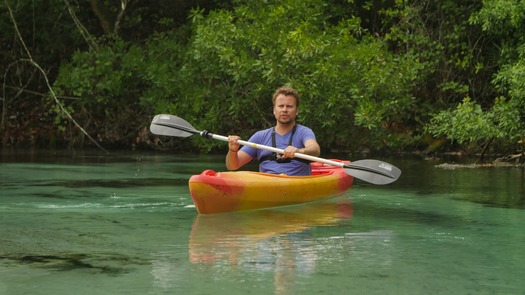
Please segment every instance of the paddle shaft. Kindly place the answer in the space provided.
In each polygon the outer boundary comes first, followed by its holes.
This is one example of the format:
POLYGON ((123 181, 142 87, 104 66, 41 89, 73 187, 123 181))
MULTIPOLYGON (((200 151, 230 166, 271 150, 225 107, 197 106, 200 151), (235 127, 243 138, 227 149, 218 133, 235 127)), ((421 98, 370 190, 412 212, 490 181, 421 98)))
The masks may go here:
MULTIPOLYGON (((211 132, 204 130, 205 131, 200 131, 173 124, 157 122, 155 124, 167 127, 175 127, 175 128, 207 138, 228 142, 228 137, 211 133, 211 132)), ((345 168, 343 163, 338 162, 317 157, 305 154, 299 153, 295 153, 294 156, 300 158, 311 161, 315 161, 320 162, 331 165, 345 168)), ((242 145, 253 147, 253 148, 265 150, 281 154, 284 154, 284 150, 277 148, 259 144, 247 141, 241 140, 236 141, 242 145)))
MULTIPOLYGON (((382 185, 391 183, 397 180, 401 174, 400 169, 388 163, 376 160, 369 159, 354 161, 349 164, 334 161, 295 152, 295 156, 302 159, 319 162, 334 166, 343 168, 347 174, 373 184, 382 185)), ((150 126, 151 132, 158 135, 181 137, 186 137, 194 135, 198 135, 207 138, 228 142, 228 137, 217 135, 207 131, 198 131, 189 123, 183 119, 176 116, 165 114, 155 115, 150 126)), ((241 140, 238 140, 238 143, 244 145, 281 154, 284 154, 284 150, 276 148, 241 140)))
MULTIPOLYGON (((301 153, 294 153, 294 157, 316 162, 320 162, 326 164, 338 167, 350 169, 357 169, 377 173, 385 176, 391 178, 395 178, 394 176, 387 172, 376 170, 378 169, 372 169, 366 166, 351 164, 344 164, 344 163, 305 154, 301 153)), ((284 150, 282 149, 254 143, 247 141, 241 140, 236 141, 242 145, 249 146, 255 148, 269 151, 281 154, 284 154, 284 150)), ((228 138, 224 136, 214 134, 210 134, 211 138, 219 140, 228 142, 228 138)), ((392 167, 385 163, 381 168, 389 170, 392 167)))
MULTIPOLYGON (((339 162, 300 153, 294 153, 295 157, 311 161, 318 162, 338 167, 349 169, 356 169, 379 174, 392 179, 398 178, 390 173, 388 172, 393 170, 391 165, 387 163, 382 163, 377 167, 372 168, 364 165, 346 164, 339 162), (378 170, 379 167, 383 170, 378 170)), ((155 122, 156 125, 163 126, 180 130, 207 138, 228 142, 228 137, 215 134, 205 130, 201 131, 176 124, 168 122, 155 122)), ((237 142, 242 145, 253 147, 253 148, 265 150, 281 154, 284 154, 284 150, 277 148, 264 145, 242 140, 238 140, 237 142)))

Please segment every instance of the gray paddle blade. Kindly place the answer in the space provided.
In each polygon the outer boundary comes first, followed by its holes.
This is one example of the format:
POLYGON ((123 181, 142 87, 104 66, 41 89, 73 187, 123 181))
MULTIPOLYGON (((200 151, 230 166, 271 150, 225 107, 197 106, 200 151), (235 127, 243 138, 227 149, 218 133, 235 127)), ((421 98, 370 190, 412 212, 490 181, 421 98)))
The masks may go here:
POLYGON ((354 169, 350 168, 345 168, 345 172, 349 175, 353 176, 353 177, 373 184, 378 185, 385 185, 393 182, 397 180, 397 178, 395 178, 385 177, 385 176, 367 171, 354 169))
POLYGON ((184 137, 188 137, 199 132, 193 128, 193 126, 183 119, 172 115, 163 114, 159 114, 154 117, 150 126, 150 130, 153 134, 167 136, 184 137))
POLYGON ((395 166, 385 162, 369 159, 352 162, 344 166, 346 173, 356 178, 378 185, 383 185, 391 183, 397 180, 401 174, 401 170, 395 166))
POLYGON ((394 178, 397 179, 401 174, 401 170, 397 167, 393 165, 386 162, 381 161, 372 159, 363 159, 365 160, 352 161, 349 166, 356 165, 362 167, 370 168, 371 169, 377 171, 381 171, 390 175, 394 178))

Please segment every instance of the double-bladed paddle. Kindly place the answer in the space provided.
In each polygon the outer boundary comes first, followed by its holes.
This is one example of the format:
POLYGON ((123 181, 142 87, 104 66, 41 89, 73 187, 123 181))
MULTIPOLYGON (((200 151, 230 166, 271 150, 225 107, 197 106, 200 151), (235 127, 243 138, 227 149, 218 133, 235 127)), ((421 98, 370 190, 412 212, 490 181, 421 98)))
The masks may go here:
MULTIPOLYGON (((326 164, 344 168, 346 173, 354 177, 373 184, 382 185, 391 183, 397 180, 401 174, 400 169, 388 163, 372 159, 360 160, 347 164, 300 153, 295 153, 295 157, 311 161, 321 162, 326 164)), ((228 137, 219 135, 206 131, 198 131, 189 123, 183 119, 173 115, 165 114, 155 115, 150 126, 150 130, 153 134, 166 136, 183 137, 188 137, 192 135, 199 135, 203 137, 228 142, 228 137)), ((241 140, 237 140, 239 144, 248 146, 281 154, 284 154, 284 150, 247 141, 241 140)))

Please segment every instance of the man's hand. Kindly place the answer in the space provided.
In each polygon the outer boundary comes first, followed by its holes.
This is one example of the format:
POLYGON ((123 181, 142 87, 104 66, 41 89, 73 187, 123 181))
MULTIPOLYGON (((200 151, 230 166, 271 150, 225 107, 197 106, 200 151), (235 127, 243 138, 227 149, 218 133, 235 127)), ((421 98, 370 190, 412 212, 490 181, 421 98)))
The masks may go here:
POLYGON ((230 151, 232 152, 236 152, 239 150, 240 146, 241 145, 237 142, 240 138, 240 137, 235 135, 231 135, 229 136, 228 137, 228 146, 230 151))

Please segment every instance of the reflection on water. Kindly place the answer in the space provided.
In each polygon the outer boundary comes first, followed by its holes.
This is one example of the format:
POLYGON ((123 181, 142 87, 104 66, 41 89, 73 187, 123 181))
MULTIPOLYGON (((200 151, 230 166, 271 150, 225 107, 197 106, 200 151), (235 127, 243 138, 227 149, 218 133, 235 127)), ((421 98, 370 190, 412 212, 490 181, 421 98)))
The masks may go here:
POLYGON ((524 199, 525 195, 523 169, 466 169, 444 170, 427 161, 388 159, 403 170, 403 176, 390 186, 374 186, 356 180, 353 188, 340 197, 323 202, 276 209, 214 215, 197 215, 186 184, 189 177, 206 169, 224 170, 223 157, 185 156, 147 152, 121 152, 108 155, 97 152, 48 152, 30 153, 17 151, 0 154, 0 294, 60 295, 65 294, 326 294, 523 294, 525 271, 524 199))
POLYGON ((275 294, 294 294, 294 288, 298 278, 307 279, 319 272, 324 272, 327 265, 341 263, 345 258, 343 254, 359 250, 361 260, 371 260, 379 264, 388 264, 391 260, 386 252, 379 254, 380 260, 377 260, 378 253, 367 253, 367 247, 371 244, 388 244, 394 235, 388 230, 364 232, 352 232, 350 228, 343 227, 341 231, 331 233, 318 229, 338 226, 344 223, 348 226, 353 210, 350 201, 344 197, 335 200, 303 206, 296 206, 284 209, 263 210, 254 212, 196 216, 192 226, 189 242, 189 259, 192 264, 209 271, 211 276, 219 278, 226 272, 240 272, 266 276, 272 275, 275 294))
MULTIPOLYGON (((351 204, 347 202, 314 204, 307 206, 294 207, 290 209, 264 210, 256 211, 245 214, 240 213, 209 215, 199 215, 195 218, 190 236, 189 249, 191 263, 214 264, 221 264, 225 262, 235 267, 241 267, 244 263, 238 261, 249 259, 251 255, 250 250, 256 250, 261 243, 265 243, 273 239, 277 241, 286 241, 288 245, 311 235, 311 227, 335 225, 339 220, 351 218, 352 211, 351 204), (300 239, 293 239, 299 236, 303 237, 300 239)), ((278 248, 269 247, 277 251, 278 248)))

